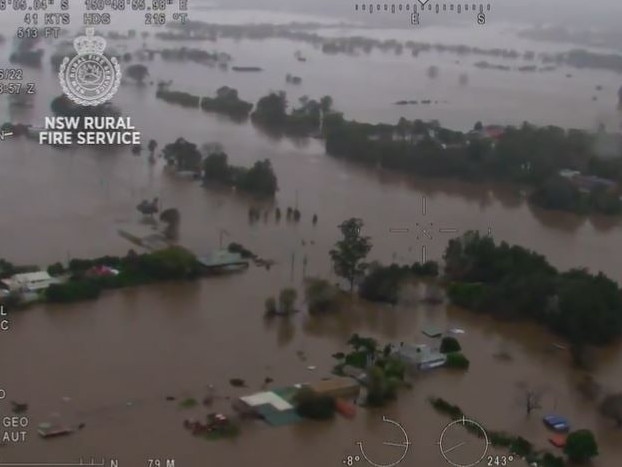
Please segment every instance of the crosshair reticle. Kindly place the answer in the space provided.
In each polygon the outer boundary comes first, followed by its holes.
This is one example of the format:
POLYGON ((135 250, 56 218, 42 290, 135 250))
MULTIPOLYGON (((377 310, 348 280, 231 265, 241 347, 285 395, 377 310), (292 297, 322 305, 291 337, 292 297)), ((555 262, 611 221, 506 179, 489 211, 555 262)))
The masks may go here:
MULTIPOLYGON (((445 234, 457 234, 459 229, 447 227, 436 228, 434 222, 416 222, 415 235, 417 241, 421 241, 434 240, 434 233, 445 234)), ((427 197, 423 195, 421 205, 421 214, 423 218, 427 215, 427 197)), ((389 233, 411 233, 411 228, 390 228, 389 233)), ((421 260, 422 264, 427 262, 427 247, 425 243, 421 247, 421 260)))

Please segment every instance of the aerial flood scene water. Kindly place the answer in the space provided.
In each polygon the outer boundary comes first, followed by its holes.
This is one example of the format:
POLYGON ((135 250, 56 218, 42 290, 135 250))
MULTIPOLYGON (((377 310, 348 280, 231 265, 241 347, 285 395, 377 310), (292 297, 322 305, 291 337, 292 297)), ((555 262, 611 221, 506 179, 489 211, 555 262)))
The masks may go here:
POLYGON ((612 0, 603 0, 587 9, 580 1, 456 3, 267 0, 82 2, 15 0, 0 10, 0 400, 0 465, 197 467, 452 466, 498 465, 615 467, 622 463, 622 92, 622 8, 612 0))

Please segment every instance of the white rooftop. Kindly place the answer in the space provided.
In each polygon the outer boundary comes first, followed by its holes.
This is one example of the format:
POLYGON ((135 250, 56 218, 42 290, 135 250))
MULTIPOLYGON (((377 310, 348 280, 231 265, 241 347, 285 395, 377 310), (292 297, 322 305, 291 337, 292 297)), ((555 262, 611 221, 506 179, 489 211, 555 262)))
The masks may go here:
POLYGON ((291 404, 273 392, 262 392, 248 396, 242 397, 239 399, 247 404, 252 407, 268 404, 274 406, 277 410, 282 411, 289 410, 293 408, 291 404))
POLYGON ((36 272, 16 274, 10 278, 2 280, 3 283, 11 289, 19 289, 23 288, 31 290, 35 290, 46 289, 50 285, 57 282, 57 280, 53 278, 45 271, 38 271, 36 272))
POLYGON ((11 277, 12 280, 18 282, 22 283, 35 282, 48 281, 52 279, 50 275, 45 271, 36 271, 38 272, 25 273, 17 274, 11 277))

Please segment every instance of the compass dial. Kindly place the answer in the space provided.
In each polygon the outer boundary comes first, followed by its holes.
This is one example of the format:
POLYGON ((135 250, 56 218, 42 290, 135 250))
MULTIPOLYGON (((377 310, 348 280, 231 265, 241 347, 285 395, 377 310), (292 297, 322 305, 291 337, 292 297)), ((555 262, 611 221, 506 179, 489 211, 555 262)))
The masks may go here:
POLYGON ((366 460, 371 465, 375 467, 392 467, 396 466, 405 459, 411 444, 406 431, 400 424, 388 418, 383 416, 383 422, 391 426, 391 432, 396 434, 382 442, 382 452, 385 457, 384 462, 374 459, 377 454, 373 449, 366 450, 362 441, 358 443, 362 458, 366 460))
POLYGON ((487 433, 480 424, 472 420, 463 417, 446 426, 440 437, 439 444, 441 454, 448 463, 456 467, 471 467, 477 465, 485 458, 490 444, 487 433))

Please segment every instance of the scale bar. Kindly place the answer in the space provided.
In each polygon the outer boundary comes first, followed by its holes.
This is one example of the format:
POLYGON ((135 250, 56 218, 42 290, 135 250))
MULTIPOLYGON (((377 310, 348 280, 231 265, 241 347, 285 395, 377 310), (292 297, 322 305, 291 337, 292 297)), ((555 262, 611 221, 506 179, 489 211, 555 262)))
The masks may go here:
POLYGON ((439 233, 457 233, 458 231, 458 229, 452 228, 440 228, 439 231, 439 233))
POLYGON ((410 229, 406 228, 390 228, 389 231, 391 233, 409 233, 410 231, 410 229))
POLYGON ((85 467, 105 467, 105 461, 99 462, 85 462, 81 461, 79 462, 73 462, 69 463, 65 462, 38 462, 40 463, 32 462, 0 462, 0 466, 4 466, 23 467, 85 467))
POLYGON ((52 462, 42 463, 13 462, 0 462, 0 466, 14 466, 25 467, 29 466, 36 467, 41 467, 45 466, 52 467, 100 467, 106 465, 102 463, 56 463, 52 462))

